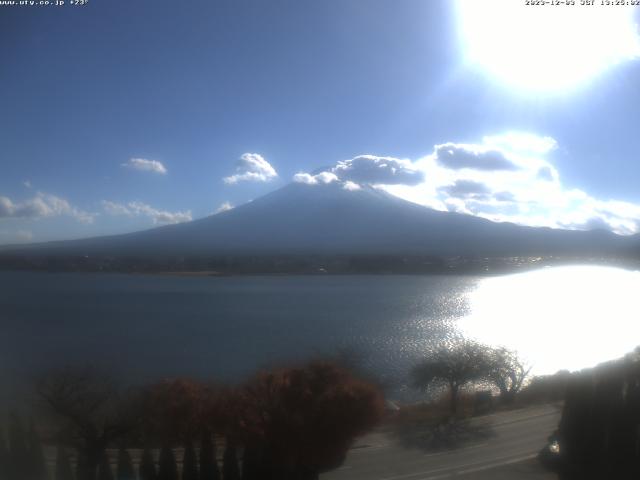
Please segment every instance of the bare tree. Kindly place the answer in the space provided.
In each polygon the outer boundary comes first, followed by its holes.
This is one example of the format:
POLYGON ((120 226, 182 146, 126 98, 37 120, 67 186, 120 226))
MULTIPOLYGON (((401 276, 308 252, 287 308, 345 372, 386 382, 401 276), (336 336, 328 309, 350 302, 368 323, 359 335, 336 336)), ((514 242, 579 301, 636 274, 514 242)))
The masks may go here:
POLYGON ((505 403, 512 403, 516 395, 521 389, 531 369, 518 355, 515 351, 502 347, 487 349, 488 373, 488 380, 492 383, 499 389, 501 401, 505 403))
POLYGON ((49 409, 60 423, 60 438, 77 449, 79 458, 78 480, 92 480, 96 478, 97 469, 107 446, 130 431, 136 426, 138 417, 135 400, 132 396, 122 392, 110 377, 91 368, 75 369, 70 368, 49 372, 38 382, 37 389, 49 409))
POLYGON ((451 345, 437 349, 430 353, 418 364, 411 371, 411 376, 416 387, 427 389, 434 387, 448 387, 450 394, 450 408, 453 415, 457 414, 457 407, 459 392, 461 388, 468 384, 485 380, 488 374, 487 350, 485 346, 471 341, 461 341, 451 345))

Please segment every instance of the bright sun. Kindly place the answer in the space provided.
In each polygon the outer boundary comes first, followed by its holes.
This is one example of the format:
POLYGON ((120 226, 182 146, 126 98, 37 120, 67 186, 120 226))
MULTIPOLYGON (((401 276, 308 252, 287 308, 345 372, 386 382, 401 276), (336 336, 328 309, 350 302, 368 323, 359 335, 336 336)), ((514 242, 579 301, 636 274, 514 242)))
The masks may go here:
POLYGON ((467 61, 482 68, 498 79, 512 86, 529 90, 545 91, 568 90, 591 79, 608 68, 624 60, 640 57, 640 43, 634 18, 635 8, 615 5, 602 5, 600 0, 596 0, 593 5, 581 5, 581 0, 576 0, 574 5, 529 5, 523 0, 458 0, 458 13, 467 61))

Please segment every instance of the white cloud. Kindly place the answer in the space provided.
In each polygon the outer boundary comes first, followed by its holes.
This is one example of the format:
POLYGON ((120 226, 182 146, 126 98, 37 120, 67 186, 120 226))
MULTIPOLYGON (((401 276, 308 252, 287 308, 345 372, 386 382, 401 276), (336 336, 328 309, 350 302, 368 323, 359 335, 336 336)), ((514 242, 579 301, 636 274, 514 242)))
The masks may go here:
POLYGON ((317 184, 317 180, 314 177, 314 176, 308 173, 302 172, 298 172, 300 173, 296 173, 293 177, 293 181, 297 183, 310 184, 310 185, 317 184))
POLYGON ((361 189, 361 186, 358 184, 350 181, 346 181, 348 182, 345 182, 342 188, 349 191, 356 191, 361 189))
POLYGON ((513 202, 516 200, 514 195, 512 192, 506 191, 502 191, 494 194, 494 197, 497 202, 513 202))
POLYGON ((21 202, 14 202, 9 198, 4 196, 0 196, 0 218, 31 218, 35 219, 58 216, 69 216, 82 223, 88 224, 93 223, 96 214, 84 211, 73 206, 66 200, 57 196, 43 192, 38 192, 35 196, 21 202))
POLYGON ((470 180, 458 179, 451 185, 441 187, 438 189, 450 197, 459 198, 472 198, 476 199, 481 198, 486 198, 491 193, 491 189, 486 185, 480 182, 470 180))
POLYGON ((122 164, 123 167, 141 171, 151 172, 164 175, 167 174, 167 170, 165 166, 159 161, 155 160, 151 160, 140 158, 132 158, 127 162, 122 164))
POLYGON ((135 201, 124 204, 110 201, 102 201, 103 210, 109 215, 117 216, 144 217, 151 219, 154 224, 171 224, 180 223, 192 220, 192 216, 191 211, 177 212, 171 212, 154 208, 144 203, 135 201))
POLYGON ((456 170, 461 169, 484 170, 489 171, 512 170, 517 170, 518 166, 506 157, 503 151, 496 149, 488 148, 484 145, 474 145, 447 143, 435 146, 435 157, 437 162, 444 167, 456 170))
POLYGON ((12 216, 15 208, 13 203, 8 197, 0 196, 0 218, 8 217, 12 216))
POLYGON ((30 189, 32 188, 32 185, 30 181, 28 180, 26 180, 22 182, 22 183, 25 188, 30 189))
POLYGON ((214 214, 220 213, 231 210, 235 207, 229 202, 227 201, 225 202, 224 202, 215 210, 214 214))
POLYGON ((360 189, 362 185, 415 185, 421 183, 424 179, 423 172, 415 168, 414 164, 409 160, 390 157, 380 157, 372 155, 361 155, 348 160, 340 161, 333 167, 328 168, 316 174, 301 172, 294 175, 293 181, 310 185, 327 184, 334 182, 341 182, 344 189, 352 191, 360 189))
POLYGON ((293 176, 293 181, 297 183, 302 183, 310 185, 324 184, 328 184, 338 180, 338 178, 335 174, 328 172, 324 171, 317 174, 313 175, 306 173, 298 173, 293 176))
POLYGON ((229 184, 235 184, 242 181, 267 182, 279 177, 277 173, 270 163, 264 159, 261 155, 254 153, 244 153, 236 163, 236 174, 223 178, 224 183, 229 184))
POLYGON ((102 204, 104 210, 106 214, 114 216, 124 215, 129 216, 134 215, 131 211, 126 205, 110 201, 103 201, 102 204))
POLYGON ((421 183, 424 179, 423 173, 419 170, 418 171, 410 160, 393 158, 394 157, 380 157, 372 155, 361 155, 348 160, 338 162, 336 166, 329 171, 335 174, 341 181, 351 181, 360 184, 384 184, 389 185, 396 184, 413 185, 421 183))
POLYGON ((523 133, 510 133, 486 137, 479 144, 464 144, 448 143, 434 146, 434 153, 413 162, 414 167, 423 173, 425 181, 417 185, 386 185, 382 187, 389 192, 406 199, 435 209, 470 214, 496 221, 508 221, 525 225, 577 229, 606 228, 620 234, 640 233, 640 205, 621 201, 606 201, 596 198, 581 190, 564 186, 559 173, 546 157, 558 147, 555 139, 523 133), (448 150, 454 152, 442 154, 448 150))

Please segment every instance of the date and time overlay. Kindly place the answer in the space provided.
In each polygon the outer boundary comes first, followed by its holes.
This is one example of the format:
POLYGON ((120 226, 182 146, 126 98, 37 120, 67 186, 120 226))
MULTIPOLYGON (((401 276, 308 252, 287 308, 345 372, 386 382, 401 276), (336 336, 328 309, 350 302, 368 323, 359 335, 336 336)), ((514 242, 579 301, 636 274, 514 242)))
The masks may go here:
MULTIPOLYGON (((522 4, 529 6, 547 6, 584 7, 607 6, 640 6, 640 0, 521 0, 522 4)), ((0 0, 0 7, 76 7, 88 5, 97 0, 0 0)))

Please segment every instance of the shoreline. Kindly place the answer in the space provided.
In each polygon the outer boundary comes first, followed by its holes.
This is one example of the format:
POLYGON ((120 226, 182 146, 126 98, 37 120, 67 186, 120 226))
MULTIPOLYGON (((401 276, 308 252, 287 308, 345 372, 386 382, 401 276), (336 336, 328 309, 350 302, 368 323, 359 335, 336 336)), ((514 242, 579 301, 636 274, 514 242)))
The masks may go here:
POLYGON ((53 265, 39 264, 0 265, 0 272, 82 273, 105 274, 122 274, 195 278, 210 278, 258 276, 271 277, 300 276, 342 276, 371 275, 381 276, 398 275, 412 276, 429 275, 471 275, 485 277, 522 273, 541 269, 571 266, 595 266, 617 268, 635 271, 640 270, 640 260, 624 258, 586 257, 539 257, 465 258, 455 257, 443 259, 436 264, 417 261, 407 261, 390 265, 373 262, 367 265, 333 264, 326 262, 289 268, 290 265, 274 266, 240 266, 236 269, 232 266, 226 269, 179 269, 155 268, 151 265, 143 266, 129 265, 79 264, 72 262, 53 265))

